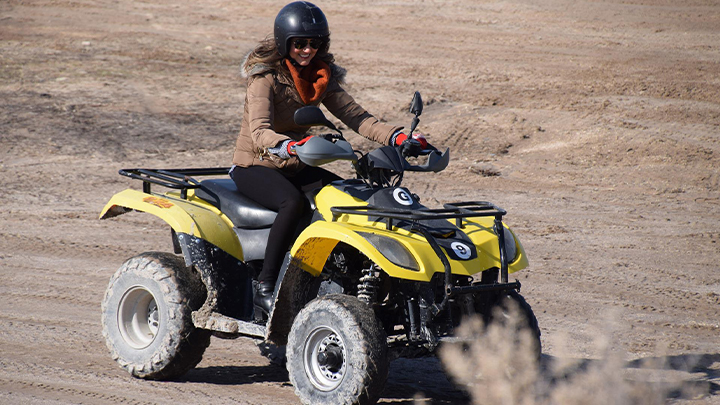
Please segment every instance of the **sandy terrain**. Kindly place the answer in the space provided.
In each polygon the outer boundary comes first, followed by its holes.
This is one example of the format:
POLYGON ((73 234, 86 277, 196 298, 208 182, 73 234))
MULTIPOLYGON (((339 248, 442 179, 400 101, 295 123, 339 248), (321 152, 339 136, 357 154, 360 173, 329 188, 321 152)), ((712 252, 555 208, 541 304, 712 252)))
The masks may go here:
MULTIPOLYGON (((524 295, 535 310, 543 333, 544 361, 567 357, 591 363, 599 356, 595 337, 607 335, 632 367, 638 360, 660 359, 666 369, 640 378, 675 384, 670 401, 691 404, 720 403, 720 264, 720 3, 712 0, 671 1, 667 0, 591 1, 591 0, 319 1, 330 20, 335 57, 349 71, 347 88, 361 104, 385 121, 408 125, 412 117, 405 111, 414 90, 420 91, 427 104, 419 127, 435 145, 451 147, 453 162, 443 174, 407 176, 406 184, 430 206, 458 200, 490 200, 510 211, 507 221, 521 238, 532 263, 519 275, 524 295)), ((143 1, 77 0, 3 0, 0 9, 0 403, 201 403, 298 404, 284 369, 270 365, 249 340, 226 341, 214 338, 202 362, 179 382, 152 382, 133 379, 111 361, 100 331, 100 302, 110 277, 125 259, 143 251, 171 249, 168 227, 147 214, 134 213, 102 222, 96 216, 113 193, 139 185, 116 174, 121 167, 228 167, 241 119, 245 86, 238 67, 246 51, 269 33, 275 13, 285 2, 147 0, 143 1)), ((461 403, 467 401, 447 383, 436 360, 396 361, 382 401, 409 404, 416 396, 434 403, 461 403)), ((348 137, 355 146, 368 150, 373 144, 355 135, 348 137)))

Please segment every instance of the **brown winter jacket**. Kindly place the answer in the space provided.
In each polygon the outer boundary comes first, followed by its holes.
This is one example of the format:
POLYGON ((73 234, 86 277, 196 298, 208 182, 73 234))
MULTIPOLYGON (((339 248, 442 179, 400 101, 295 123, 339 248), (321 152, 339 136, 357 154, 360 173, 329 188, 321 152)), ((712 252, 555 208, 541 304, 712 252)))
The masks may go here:
MULTIPOLYGON (((256 66, 249 73, 243 118, 233 158, 233 164, 242 167, 258 165, 282 170, 284 174, 291 176, 305 166, 296 156, 286 160, 267 152, 267 148, 271 148, 288 139, 297 140, 303 139, 309 128, 296 125, 293 119, 294 112, 304 105, 291 78, 287 78, 262 65, 256 66)), ((331 78, 326 91, 313 105, 323 104, 328 110, 350 128, 361 135, 384 145, 389 144, 392 135, 401 128, 382 123, 356 103, 352 97, 340 87, 340 83, 344 77, 344 69, 331 64, 331 78)))

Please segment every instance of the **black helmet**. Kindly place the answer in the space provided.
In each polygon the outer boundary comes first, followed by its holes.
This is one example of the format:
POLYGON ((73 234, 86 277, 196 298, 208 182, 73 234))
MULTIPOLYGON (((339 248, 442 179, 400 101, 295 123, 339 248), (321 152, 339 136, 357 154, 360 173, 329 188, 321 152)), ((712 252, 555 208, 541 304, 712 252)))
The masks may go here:
POLYGON ((277 47, 281 56, 286 57, 289 53, 287 44, 290 38, 296 37, 309 38, 320 38, 327 39, 330 34, 327 20, 320 8, 311 3, 304 1, 297 1, 289 4, 282 8, 275 19, 274 30, 274 35, 277 47))

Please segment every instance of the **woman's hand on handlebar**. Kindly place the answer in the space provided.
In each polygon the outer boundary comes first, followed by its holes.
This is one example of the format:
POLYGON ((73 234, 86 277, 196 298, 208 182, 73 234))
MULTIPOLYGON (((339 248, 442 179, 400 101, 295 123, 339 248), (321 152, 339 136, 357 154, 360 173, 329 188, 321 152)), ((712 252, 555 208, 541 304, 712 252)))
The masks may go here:
POLYGON ((396 146, 400 146, 402 154, 405 156, 416 157, 430 153, 432 146, 428 143, 426 139, 422 134, 418 133, 413 134, 411 137, 401 132, 396 135, 395 140, 396 146))
POLYGON ((275 155, 283 159, 288 159, 293 156, 297 156, 295 150, 296 146, 300 146, 307 142, 312 136, 308 136, 299 141, 286 140, 281 142, 273 148, 267 148, 267 152, 275 155))
POLYGON ((428 143, 425 137, 420 133, 414 133, 411 138, 407 135, 401 132, 395 137, 395 142, 396 146, 399 146, 410 139, 418 141, 422 149, 427 149, 428 143))
MULTIPOLYGON (((426 139, 422 134, 414 134, 412 138, 407 138, 399 144, 401 152, 403 156, 410 157, 415 157, 428 155, 433 152, 438 150, 432 145, 428 143, 426 139)), ((399 134, 398 139, 401 135, 405 136, 405 134, 399 134)))
POLYGON ((288 154, 292 156, 296 156, 297 154, 295 150, 296 146, 301 146, 307 142, 308 140, 312 138, 312 136, 308 136, 299 141, 290 141, 287 146, 287 150, 288 154))

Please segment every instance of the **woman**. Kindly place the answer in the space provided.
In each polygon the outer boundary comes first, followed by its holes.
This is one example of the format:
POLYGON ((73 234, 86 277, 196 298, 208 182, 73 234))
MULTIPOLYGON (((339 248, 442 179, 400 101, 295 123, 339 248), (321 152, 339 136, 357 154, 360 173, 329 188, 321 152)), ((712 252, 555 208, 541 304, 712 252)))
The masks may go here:
MULTIPOLYGON (((304 191, 325 185, 340 178, 324 169, 304 165, 296 156, 294 148, 309 139, 305 134, 309 128, 297 126, 293 119, 294 112, 302 106, 322 104, 346 125, 363 136, 383 144, 400 144, 407 140, 407 136, 399 131, 403 128, 381 123, 359 105, 340 87, 346 71, 335 64, 333 55, 329 53, 330 34, 326 17, 318 7, 308 2, 298 1, 286 5, 278 14, 275 20, 274 35, 261 42, 249 55, 243 67, 248 77, 248 82, 243 119, 233 158, 233 167, 230 174, 240 192, 264 206, 279 213, 270 231, 262 270, 259 274, 254 300, 256 308, 267 315, 272 307, 274 291, 280 268, 305 207, 304 191)), ((426 147, 428 142, 418 133, 411 141, 426 147)))

